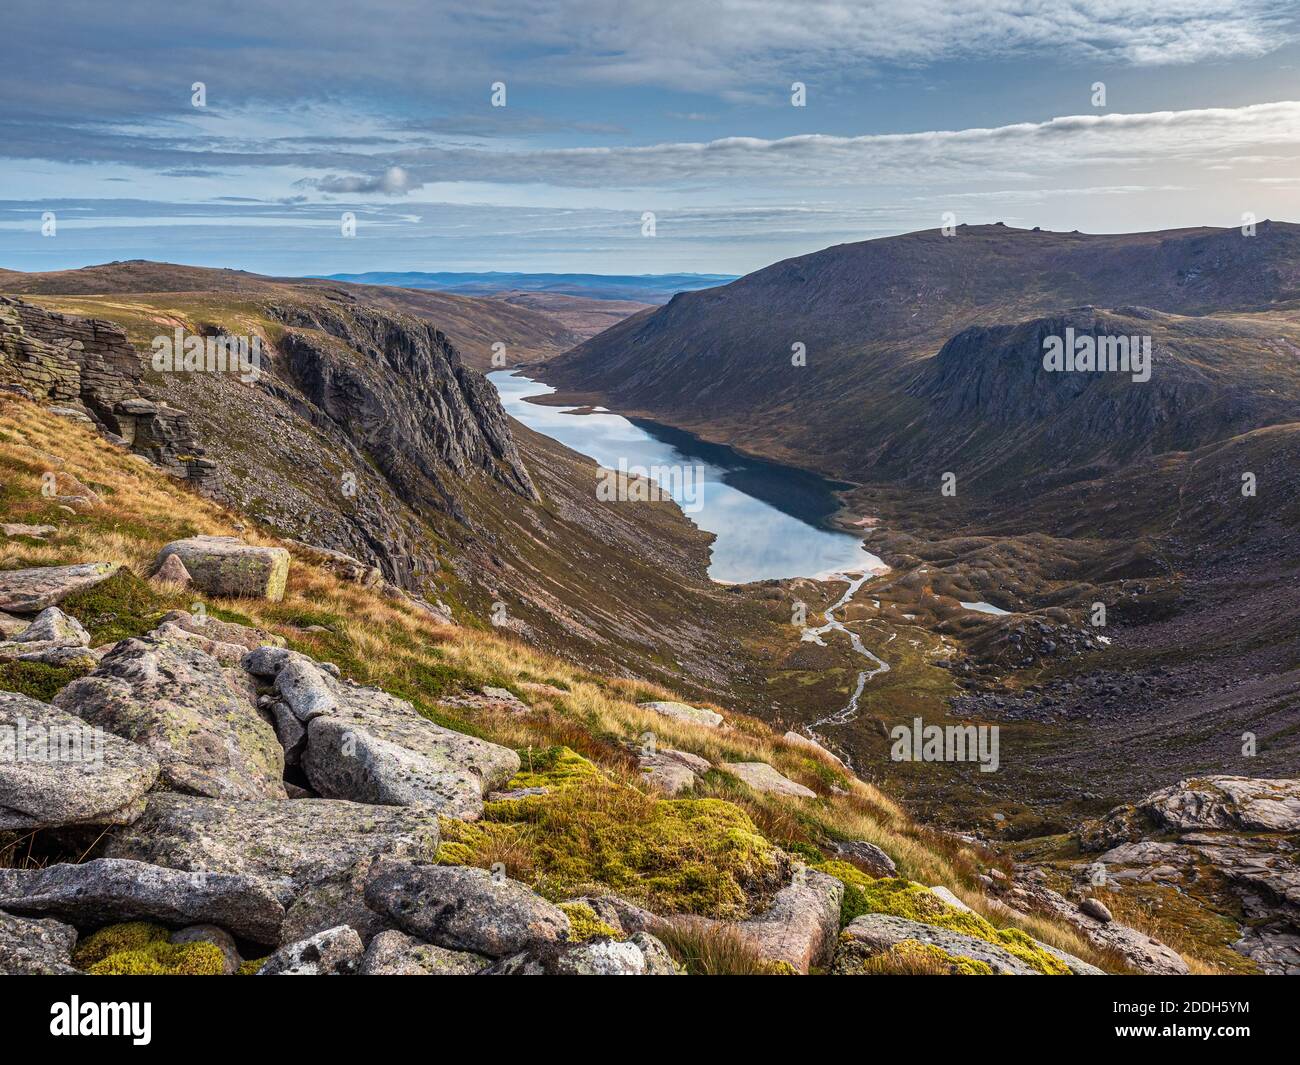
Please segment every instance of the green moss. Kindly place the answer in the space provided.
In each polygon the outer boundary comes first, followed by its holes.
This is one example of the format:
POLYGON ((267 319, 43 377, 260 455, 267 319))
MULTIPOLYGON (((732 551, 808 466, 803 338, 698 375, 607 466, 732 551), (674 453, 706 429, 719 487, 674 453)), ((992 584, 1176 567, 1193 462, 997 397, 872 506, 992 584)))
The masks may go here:
MULTIPOLYGON (((660 912, 693 913, 724 918, 746 917, 750 893, 774 888, 780 880, 784 863, 777 848, 761 836, 746 814, 737 806, 719 799, 664 800, 650 797, 633 788, 588 772, 543 796, 486 804, 484 819, 472 823, 444 820, 440 862, 486 866, 502 860, 511 877, 529 882, 546 897, 560 900, 597 889, 611 890, 660 912)), ((564 756, 556 759, 556 770, 573 769, 574 759, 564 756)), ((555 779, 539 773, 542 782, 555 779)))
POLYGON ((170 942, 168 930, 156 924, 140 921, 107 926, 94 933, 79 944, 73 955, 74 965, 93 975, 223 975, 224 958, 220 949, 213 944, 205 942, 174 944, 170 942))
POLYGON ((795 841, 782 844, 784 849, 788 852, 799 857, 812 866, 826 861, 825 855, 816 847, 807 843, 795 841))
POLYGON ((81 622, 90 632, 92 644, 97 645, 143 635, 156 627, 162 614, 172 605, 155 593, 151 586, 123 567, 111 577, 93 586, 76 592, 62 600, 61 609, 81 622))
POLYGON ((621 940, 626 939, 625 935, 599 919, 594 910, 585 903, 577 902, 559 903, 559 907, 570 919, 570 942, 580 942, 599 937, 606 937, 621 940))
POLYGON ((13 661, 0 663, 0 690, 17 692, 47 703, 67 684, 91 671, 93 664, 88 660, 82 665, 56 666, 38 662, 13 661))
POLYGON ((509 790, 537 787, 560 788, 601 775, 595 764, 565 746, 554 746, 549 748, 540 749, 528 748, 519 750, 521 769, 505 787, 509 790))
POLYGON ((266 962, 269 956, 264 958, 246 960, 241 963, 236 972, 236 975, 255 975, 266 962))
POLYGON ((873 879, 855 867, 843 862, 833 861, 815 867, 846 884, 841 916, 844 924, 865 913, 885 913, 974 937, 998 946, 1043 974, 1052 975, 1067 975, 1069 970, 1065 963, 1047 951, 1022 930, 996 928, 980 915, 959 910, 947 904, 923 885, 901 878, 873 879))

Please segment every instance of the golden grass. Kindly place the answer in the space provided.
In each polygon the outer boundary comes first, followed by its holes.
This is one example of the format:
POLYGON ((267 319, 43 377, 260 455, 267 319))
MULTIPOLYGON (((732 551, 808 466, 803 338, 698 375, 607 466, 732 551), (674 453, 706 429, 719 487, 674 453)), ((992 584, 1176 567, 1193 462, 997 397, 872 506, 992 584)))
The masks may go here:
MULTIPOLYGON (((866 840, 881 847, 897 862, 901 874, 925 884, 948 884, 981 909, 982 899, 968 888, 993 856, 914 823, 901 808, 872 785, 847 777, 832 760, 783 740, 764 723, 720 707, 730 727, 712 729, 662 717, 635 704, 640 700, 676 698, 670 690, 637 680, 598 677, 493 630, 448 626, 405 602, 343 581, 288 544, 294 557, 285 599, 277 604, 254 600, 213 600, 210 605, 232 611, 322 657, 350 655, 343 667, 363 681, 410 695, 428 712, 458 719, 484 737, 520 749, 568 745, 625 783, 640 784, 628 746, 650 731, 659 745, 692 752, 712 761, 763 761, 819 793, 816 799, 787 799, 760 795, 721 774, 710 774, 695 796, 724 798, 742 808, 765 837, 780 845, 801 844, 822 847, 838 839, 866 840), (537 709, 525 716, 462 707, 441 711, 426 678, 436 674, 469 686, 486 682, 512 687, 530 702, 524 683, 545 683, 565 690, 533 699, 537 709), (289 619, 330 615, 331 634, 307 634, 289 619)), ((252 544, 278 544, 277 539, 98 437, 89 427, 53 416, 34 403, 7 397, 0 399, 0 476, 7 519, 59 525, 49 543, 0 541, 0 568, 96 561, 118 562, 143 577, 151 572, 158 551, 168 539, 195 534, 239 535, 252 544), (41 475, 50 468, 77 478, 100 493, 103 502, 74 515, 59 510, 40 494, 41 475)), ((1070 929, 1035 918, 1024 926, 1034 936, 1091 961, 1097 955, 1070 929)), ((499 857, 513 865, 522 860, 517 848, 499 857)))

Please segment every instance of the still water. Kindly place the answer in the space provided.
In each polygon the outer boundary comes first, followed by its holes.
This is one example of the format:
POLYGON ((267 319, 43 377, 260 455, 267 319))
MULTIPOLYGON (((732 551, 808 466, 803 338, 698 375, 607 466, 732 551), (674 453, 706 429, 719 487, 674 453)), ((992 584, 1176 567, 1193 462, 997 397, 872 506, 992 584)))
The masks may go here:
POLYGON ((708 573, 714 580, 734 583, 774 578, 815 577, 882 566, 880 559, 862 549, 860 537, 829 528, 827 522, 838 506, 833 489, 843 487, 809 472, 746 457, 725 446, 708 443, 682 431, 639 419, 629 419, 598 408, 595 414, 572 414, 573 407, 543 406, 525 400, 554 392, 555 388, 504 369, 487 375, 499 392, 506 412, 533 430, 558 441, 608 468, 659 473, 655 478, 683 508, 687 517, 702 529, 716 534, 708 573))

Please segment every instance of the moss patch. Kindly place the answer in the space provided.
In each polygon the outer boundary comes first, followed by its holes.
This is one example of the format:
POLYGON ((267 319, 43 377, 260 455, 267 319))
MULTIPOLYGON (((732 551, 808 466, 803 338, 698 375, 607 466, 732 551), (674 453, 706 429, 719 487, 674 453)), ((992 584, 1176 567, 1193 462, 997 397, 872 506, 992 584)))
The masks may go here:
POLYGON ((600 771, 595 764, 564 745, 539 749, 529 748, 520 750, 521 769, 506 786, 508 790, 536 787, 560 788, 599 776, 600 771))
POLYGON ((570 942, 580 942, 599 937, 603 937, 623 940, 627 938, 624 934, 599 919, 594 910, 585 903, 577 902, 559 903, 559 907, 570 919, 570 942))
POLYGON ((139 636, 156 628, 162 614, 172 605, 157 594, 150 585, 123 567, 107 580, 69 595, 60 605, 62 610, 82 623, 90 633, 93 646, 139 636))
POLYGON ((998 929, 978 914, 962 911, 945 903, 923 885, 901 878, 874 879, 844 862, 827 862, 816 868, 839 879, 845 884, 845 897, 842 910, 844 924, 863 913, 884 913, 945 929, 980 939, 1000 947, 1041 973, 1048 975, 1069 975, 1066 964, 1047 951, 1025 932, 1015 928, 998 929))
POLYGON ((0 664, 0 690, 16 692, 47 703, 66 685, 91 671, 90 662, 83 665, 55 666, 38 662, 9 661, 0 664))
MULTIPOLYGON (((548 898, 561 899, 592 890, 609 889, 661 913, 690 913, 726 918, 746 916, 751 894, 772 890, 781 878, 784 863, 779 851, 760 834, 742 809, 718 799, 662 800, 594 774, 584 776, 543 796, 486 804, 483 820, 471 823, 444 820, 439 861, 484 866, 502 861, 511 877, 529 882, 548 898)), ((573 765, 566 757, 556 764, 573 765)))
POLYGON ((148 922, 131 922, 104 927, 79 943, 72 959, 75 965, 93 975, 223 975, 224 958, 219 948, 208 942, 171 944, 167 928, 148 922))

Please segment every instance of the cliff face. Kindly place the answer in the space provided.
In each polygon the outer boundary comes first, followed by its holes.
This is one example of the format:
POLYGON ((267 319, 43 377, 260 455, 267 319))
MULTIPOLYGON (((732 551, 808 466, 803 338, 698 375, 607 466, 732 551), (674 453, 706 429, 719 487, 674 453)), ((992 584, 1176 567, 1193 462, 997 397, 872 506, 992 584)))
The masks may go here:
POLYGON ((283 376, 369 455, 405 497, 460 514, 447 473, 461 479, 480 470, 527 499, 539 498, 520 457, 497 396, 481 375, 465 367, 445 336, 428 323, 350 303, 321 301, 270 308, 272 314, 290 328, 278 345, 286 356, 283 376))
POLYGON ((81 412, 101 429, 170 472, 202 485, 208 483, 214 464, 203 457, 205 449, 197 443, 186 413, 155 401, 152 392, 142 386, 142 361, 122 330, 111 322, 70 316, 45 310, 13 298, 0 297, 0 386, 39 399, 47 399, 81 412))
POLYGON ((877 454, 876 471, 915 483, 932 481, 940 468, 965 471, 967 482, 995 489, 1011 486, 1024 478, 1084 469, 1117 469, 1153 455, 1188 451, 1259 428, 1300 419, 1300 383, 1287 356, 1289 340, 1276 327, 1238 319, 1186 318, 1133 306, 1111 311, 1083 308, 1009 324, 971 327, 952 338, 916 374, 903 391, 922 405, 911 421, 893 430, 877 454), (1096 352, 1144 350, 1145 367, 1135 361, 1113 370, 1079 368, 1052 373, 1043 364, 1048 350, 1069 340, 1096 352))
MULTIPOLYGON (((1300 226, 1268 221, 1250 238, 1235 230, 1195 230, 1113 235, 1024 231, 1002 226, 962 226, 950 237, 935 230, 838 246, 774 264, 723 287, 680 294, 662 308, 631 317, 545 365, 539 374, 556 387, 774 458, 854 480, 878 477, 881 448, 925 411, 908 389, 925 363, 966 330, 1061 315, 1080 306, 1119 308, 1136 305, 1175 315, 1221 314, 1275 316, 1286 312, 1300 296, 1300 226), (791 363, 795 344, 803 345, 805 364, 791 363)), ((968 348, 978 337, 962 338, 968 348)))

